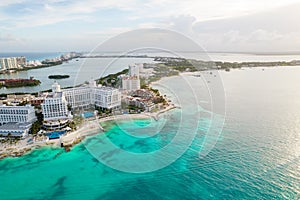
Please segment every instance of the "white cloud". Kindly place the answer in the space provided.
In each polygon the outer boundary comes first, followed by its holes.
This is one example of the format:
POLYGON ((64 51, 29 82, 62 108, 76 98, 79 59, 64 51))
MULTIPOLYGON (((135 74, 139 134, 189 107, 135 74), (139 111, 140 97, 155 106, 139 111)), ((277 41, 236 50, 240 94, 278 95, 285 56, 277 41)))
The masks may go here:
POLYGON ((119 0, 102 1, 96 0, 87 0, 83 1, 79 0, 70 1, 64 0, 46 0, 41 2, 30 0, 1 0, 0 5, 4 6, 27 2, 24 5, 24 9, 32 12, 27 12, 26 15, 17 17, 12 15, 12 27, 16 24, 19 26, 38 26, 58 23, 65 21, 76 20, 81 17, 92 18, 94 13, 101 12, 101 10, 110 9, 117 9, 129 12, 127 18, 130 20, 145 20, 149 20, 146 22, 154 22, 153 19, 157 23, 161 20, 171 17, 188 16, 192 16, 199 21, 201 21, 239 16, 259 11, 276 7, 288 4, 297 0, 280 0, 275 2, 270 0, 255 0, 251 1, 241 0, 231 0, 227 1, 219 0, 195 0, 179 1, 175 2, 171 0, 154 0, 141 2, 137 0, 129 0, 125 1, 119 0), (31 9, 31 5, 42 4, 45 6, 37 9, 31 9), (43 19, 45 22, 43 25, 43 19))
POLYGON ((26 0, 1 0, 0 3, 0 7, 2 7, 9 6, 9 5, 22 3, 28 1, 26 0))
POLYGON ((17 38, 11 34, 6 34, 4 35, 0 35, 0 41, 3 42, 17 41, 17 38))
POLYGON ((300 25, 297 21, 300 17, 300 4, 293 4, 295 5, 281 7, 276 9, 236 17, 212 20, 205 21, 193 20, 193 16, 186 16, 170 18, 170 21, 164 26, 168 26, 175 30, 188 35, 207 49, 213 51, 292 51, 299 51, 299 45, 300 25))
POLYGON ((254 31, 249 35, 248 40, 249 41, 255 42, 259 42, 276 41, 284 38, 284 36, 274 31, 268 31, 261 29, 259 29, 254 31))
MULTIPOLYGON (((84 37, 88 37, 88 40, 99 41, 104 40, 119 33, 137 28, 164 28, 177 31, 187 35, 211 50, 232 50, 255 49, 255 45, 262 48, 273 43, 277 49, 286 47, 295 49, 299 40, 300 30, 298 20, 300 17, 300 4, 286 7, 282 7, 298 1, 296 0, 280 0, 276 1, 266 0, 230 0, 226 1, 220 0, 195 0, 179 1, 175 2, 171 0, 144 0, 142 4, 139 0, 131 0, 127 1, 119 0, 102 1, 94 0, 76 0, 72 1, 66 0, 46 0, 42 1, 26 0, 1 0, 0 5, 3 7, 25 2, 24 7, 20 6, 23 10, 16 15, 13 13, 0 13, 1 30, 10 30, 10 32, 22 35, 22 30, 26 30, 29 34, 31 28, 39 27, 39 31, 44 28, 51 29, 50 33, 42 36, 54 42, 56 36, 49 34, 56 31, 56 24, 63 22, 76 22, 78 27, 72 36, 80 41, 84 42, 84 37), (121 24, 118 18, 118 12, 123 13, 121 21, 128 23, 121 24), (99 22, 99 27, 92 26, 99 22), (84 30, 79 24, 85 25, 84 30), (268 11, 267 9, 274 9, 274 11, 268 11), (291 41, 297 43, 293 45, 291 41)), ((37 41, 38 33, 34 32, 31 37, 31 33, 24 37, 31 41, 37 41)), ((64 33, 56 37, 67 39, 70 38, 66 30, 65 34, 60 28, 59 32, 64 33)))

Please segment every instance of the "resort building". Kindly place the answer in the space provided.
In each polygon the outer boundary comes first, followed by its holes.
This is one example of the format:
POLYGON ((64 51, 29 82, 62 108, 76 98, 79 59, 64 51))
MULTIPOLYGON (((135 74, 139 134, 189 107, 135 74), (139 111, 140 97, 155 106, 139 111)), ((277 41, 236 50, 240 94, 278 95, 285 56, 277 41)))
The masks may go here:
POLYGON ((24 138, 23 137, 27 136, 33 122, 36 121, 36 117, 34 108, 30 105, 22 106, 11 106, 1 105, 0 108, 0 136, 20 137, 24 138))
POLYGON ((42 108, 42 112, 44 117, 44 122, 43 124, 44 128, 51 130, 60 129, 66 127, 68 122, 71 117, 71 116, 68 111, 67 104, 68 106, 68 102, 67 102, 63 92, 61 91, 60 86, 56 81, 52 86, 52 93, 49 93, 45 98, 44 103, 41 104, 42 108))
POLYGON ((126 77, 126 76, 122 78, 122 89, 130 91, 140 89, 140 79, 139 79, 135 77, 126 77))
POLYGON ((129 70, 128 75, 123 76, 122 79, 122 89, 129 91, 132 91, 140 89, 139 69, 141 67, 137 65, 129 65, 129 70))
POLYGON ((95 107, 95 106, 101 109, 115 109, 120 107, 121 105, 121 94, 118 89, 114 88, 101 86, 101 85, 97 86, 95 81, 91 81, 88 85, 85 85, 78 87, 67 89, 62 90, 63 93, 68 103, 73 109, 77 109, 95 107))
POLYGON ((90 84, 72 88, 67 89, 63 89, 63 92, 66 99, 68 103, 73 109, 84 108, 88 108, 93 104, 94 88, 96 88, 96 86, 95 82, 91 82, 90 84))
POLYGON ((147 112, 150 112, 154 110, 154 109, 160 107, 152 102, 153 101, 146 100, 142 98, 138 97, 126 96, 123 100, 124 103, 128 105, 137 107, 138 108, 142 109, 147 112))
POLYGON ((129 69, 128 74, 130 77, 138 77, 139 78, 140 69, 140 65, 136 64, 132 65, 129 65, 129 69))
POLYGON ((94 103, 96 107, 103 109, 115 109, 120 107, 121 105, 121 94, 119 90, 114 88, 109 87, 105 87, 101 86, 103 87, 98 87, 94 88, 94 95, 93 103, 94 103))
POLYGON ((0 136, 7 137, 17 137, 24 138, 29 135, 28 134, 32 125, 33 124, 29 122, 21 123, 10 122, 1 126, 0 127, 0 136))
POLYGON ((24 57, 10 57, 8 58, 0 58, 0 64, 1 70, 5 70, 12 69, 21 68, 25 66, 26 66, 26 58, 24 57))
POLYGON ((18 123, 22 123, 29 122, 31 123, 35 121, 36 119, 34 107, 30 106, 32 105, 20 106, 11 106, 1 105, 0 108, 0 123, 1 125, 12 122, 18 123))
POLYGON ((48 94, 45 98, 43 103, 41 104, 42 108, 42 112, 44 117, 44 128, 50 130, 54 130, 58 129, 65 128, 69 119, 72 118, 68 109, 68 105, 70 105, 72 109, 98 108, 103 109, 115 109, 121 107, 121 94, 118 89, 109 87, 97 86, 95 81, 91 81, 89 84, 78 87, 70 88, 61 90, 60 86, 56 81, 52 86, 52 93, 48 94))

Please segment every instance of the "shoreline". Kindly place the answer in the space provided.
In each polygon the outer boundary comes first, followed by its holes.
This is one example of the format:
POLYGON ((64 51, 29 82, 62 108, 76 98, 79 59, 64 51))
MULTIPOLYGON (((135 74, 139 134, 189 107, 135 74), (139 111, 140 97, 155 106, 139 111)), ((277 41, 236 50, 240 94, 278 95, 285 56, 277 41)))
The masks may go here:
MULTIPOLYGON (((288 68, 292 67, 292 68, 296 67, 296 68, 300 67, 300 62, 299 64, 289 65, 279 66, 281 65, 267 66, 242 66, 244 67, 234 68, 230 67, 228 72, 238 70, 255 69, 259 69, 278 68, 288 68)), ((7 91, 6 93, 4 90, 1 96, 4 96, 12 94, 30 94, 35 95, 39 92, 45 92, 51 90, 49 89, 45 89, 47 90, 43 90, 35 92, 25 92, 21 91, 17 92, 11 92, 7 91)), ((191 72, 187 72, 183 71, 184 72, 179 72, 179 76, 181 74, 189 73, 200 72, 214 71, 216 70, 222 72, 226 71, 226 69, 225 68, 219 69, 213 68, 211 69, 207 69, 199 70, 191 72)), ((25 88, 36 87, 39 85, 35 86, 23 86, 20 88, 25 88)), ((64 87, 63 85, 63 89, 72 87, 73 86, 68 86, 64 87)), ((30 68, 27 70, 32 70, 37 69, 39 68, 30 68)), ((160 80, 157 80, 153 82, 151 83, 155 83, 159 81, 160 80)), ((45 67, 41 67, 44 68, 46 68, 51 67, 53 66, 49 66, 45 67)), ((84 83, 82 83, 75 86, 76 87, 82 84, 84 83)), ((171 76, 166 76, 169 77, 173 77, 171 76)), ((161 78, 165 78, 167 77, 163 77, 161 78)), ((21 87, 17 87, 15 88, 19 88, 21 87)), ((175 76, 177 76, 176 74, 175 76)), ((8 89, 10 89, 9 87, 8 89)))
MULTIPOLYGON (((39 148, 48 146, 49 147, 60 147, 61 141, 67 144, 63 146, 70 148, 79 143, 87 137, 100 133, 100 131, 105 132, 102 127, 100 123, 116 120, 144 119, 149 119, 153 118, 155 120, 159 120, 159 115, 168 111, 177 108, 181 107, 174 105, 172 100, 167 107, 152 113, 128 114, 109 116, 108 117, 90 120, 86 120, 83 126, 81 126, 76 130, 72 132, 66 133, 66 135, 63 135, 61 139, 47 140, 40 141, 33 143, 27 143, 28 138, 23 140, 18 141, 16 144, 0 143, 0 160, 7 157, 18 157, 26 154, 34 150, 39 148)), ((202 71, 198 71, 194 72, 181 72, 175 76, 193 75, 198 73, 202 71)), ((152 86, 159 83, 160 81, 166 79, 174 77, 172 75, 167 77, 163 77, 156 81, 151 82, 149 85, 152 86)), ((266 67, 245 67, 241 68, 237 68, 233 70, 250 69, 263 69, 266 67)), ((215 69, 213 70, 219 71, 223 71, 225 70, 215 69)), ((273 66, 276 68, 281 68, 283 67, 277 66, 273 66)), ((289 67, 300 67, 298 66, 286 66, 289 67)))
MULTIPOLYGON (((176 108, 180 108, 180 106, 175 106, 172 100, 167 107, 152 113, 128 114, 109 116, 108 117, 90 120, 86 120, 83 126, 81 126, 76 130, 72 132, 67 133, 59 139, 55 139, 46 141, 47 140, 40 141, 33 143, 27 143, 27 139, 21 140, 16 143, 18 144, 11 144, 5 143, 7 144, 0 143, 0 160, 7 157, 18 157, 30 152, 36 149, 47 146, 52 147, 60 147, 61 142, 63 142, 65 147, 70 148, 79 143, 87 137, 100 133, 99 131, 105 132, 102 127, 100 123, 116 120, 144 119, 149 119, 153 118, 155 120, 159 120, 159 115, 168 111, 176 108)), ((148 86, 152 86, 159 83, 162 80, 174 77, 174 76, 166 76, 168 77, 163 77, 158 80, 151 82, 148 86)), ((193 75, 198 73, 202 71, 197 71, 193 72, 181 72, 176 76, 193 75)), ((233 70, 248 69, 260 69, 265 67, 244 67, 242 68, 237 68, 233 70)), ((218 69, 211 69, 218 71, 225 71, 218 69)), ((286 66, 289 67, 300 67, 298 66, 286 66)), ((279 66, 273 66, 277 68, 282 68, 279 66)), ((204 71, 210 71, 209 69, 204 71)))
POLYGON ((26 140, 21 140, 17 142, 19 143, 13 144, 6 144, 0 143, 0 160, 10 157, 19 157, 31 152, 37 149, 44 147, 51 147, 62 148, 60 143, 63 143, 66 151, 70 151, 71 148, 80 143, 87 137, 103 133, 105 133, 105 131, 101 125, 101 123, 114 121, 115 120, 120 120, 143 119, 150 119, 159 120, 159 115, 179 107, 172 104, 159 111, 152 113, 127 114, 110 116, 103 118, 97 118, 90 120, 86 120, 83 125, 76 130, 72 132, 67 133, 66 135, 62 135, 60 138, 51 140, 45 140, 32 143, 28 144, 26 140))

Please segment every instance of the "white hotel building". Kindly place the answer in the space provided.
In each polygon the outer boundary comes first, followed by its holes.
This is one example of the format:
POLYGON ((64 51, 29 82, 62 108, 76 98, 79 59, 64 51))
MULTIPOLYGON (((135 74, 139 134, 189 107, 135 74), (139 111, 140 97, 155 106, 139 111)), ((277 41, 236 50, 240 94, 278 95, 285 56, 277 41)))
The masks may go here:
POLYGON ((11 106, 1 105, 0 108, 0 124, 2 125, 10 122, 21 123, 30 122, 34 122, 36 119, 34 107, 30 105, 22 106, 11 106))
POLYGON ((92 81, 87 85, 62 90, 65 96, 68 103, 73 109, 82 108, 88 108, 92 106, 95 106, 102 109, 115 109, 121 106, 121 94, 118 89, 114 88, 101 86, 101 85, 97 86, 95 81, 92 81))
POLYGON ((67 102, 62 92, 58 92, 56 93, 47 95, 43 104, 41 104, 44 118, 45 121, 53 120, 66 119, 68 118, 68 115, 67 102))
POLYGON ((25 66, 26 64, 26 58, 24 57, 11 57, 7 58, 0 58, 0 69, 3 70, 12 69, 21 68, 25 66))
POLYGON ((44 122, 43 124, 44 128, 51 130, 60 129, 66 127, 68 122, 71 117, 70 115, 67 107, 68 103, 63 93, 60 88, 60 86, 56 81, 52 86, 52 93, 49 93, 45 98, 44 103, 41 104, 42 108, 42 112, 44 117, 44 122))
POLYGON ((33 122, 36 121, 36 117, 34 108, 30 105, 22 106, 11 106, 1 105, 0 108, 0 135, 3 136, 8 136, 10 135, 14 137, 22 137, 22 138, 28 135, 30 129, 33 122))
POLYGON ((56 81, 52 86, 52 92, 47 95, 43 104, 41 104, 42 108, 42 112, 44 117, 44 127, 51 130, 60 129, 66 127, 68 120, 72 117, 68 109, 68 104, 74 109, 80 109, 93 107, 94 109, 95 106, 102 109, 115 109, 121 106, 121 94, 118 89, 107 87, 97 86, 95 82, 91 82, 90 84, 72 88, 66 89, 61 90, 59 85, 56 81))
POLYGON ((94 93, 93 89, 96 87, 94 83, 90 83, 89 85, 85 85, 83 86, 66 89, 63 89, 63 92, 69 105, 74 109, 79 108, 89 108, 93 102, 93 97, 94 93))
POLYGON ((123 76, 122 79, 122 89, 129 91, 132 91, 140 89, 140 81, 139 76, 140 66, 138 65, 129 65, 129 70, 128 75, 123 76))
POLYGON ((104 109, 113 109, 120 108, 121 104, 121 94, 119 90, 114 88, 109 87, 105 87, 101 86, 103 87, 98 87, 94 88, 94 95, 93 103, 94 103, 96 107, 104 109))

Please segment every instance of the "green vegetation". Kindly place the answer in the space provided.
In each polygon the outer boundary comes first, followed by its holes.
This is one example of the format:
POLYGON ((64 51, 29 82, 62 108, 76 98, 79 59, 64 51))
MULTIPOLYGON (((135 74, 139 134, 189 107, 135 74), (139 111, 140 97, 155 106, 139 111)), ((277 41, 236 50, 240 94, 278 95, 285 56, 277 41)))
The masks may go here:
POLYGON ((108 116, 112 114, 112 109, 103 109, 98 107, 94 107, 96 108, 94 109, 98 111, 98 116, 103 117, 108 116))
POLYGON ((38 80, 34 80, 35 79, 31 80, 27 80, 13 81, 5 81, 1 86, 0 84, 0 88, 3 87, 10 88, 21 87, 32 86, 36 86, 40 84, 41 82, 38 80))
MULTIPOLYGON (((190 62, 192 61, 184 58, 169 58, 159 57, 161 58, 156 58, 155 61, 160 61, 161 63, 159 70, 162 71, 170 71, 168 70, 163 70, 163 66, 164 64, 167 68, 168 69, 172 69, 181 72, 187 71, 191 71, 192 72, 197 71, 196 67, 190 62)), ((168 76, 170 76, 169 74, 168 76)))
POLYGON ((126 74, 128 73, 128 69, 125 69, 120 72, 114 74, 110 74, 97 80, 97 83, 102 85, 107 86, 116 87, 116 85, 117 85, 119 81, 118 80, 118 76, 123 75, 121 74, 126 74))
POLYGON ((140 83, 141 89, 146 89, 148 87, 147 83, 149 82, 145 80, 147 79, 140 77, 140 83))
POLYGON ((30 102, 26 101, 24 101, 18 104, 20 106, 24 106, 28 104, 30 102))
POLYGON ((42 128, 43 116, 41 112, 36 112, 37 120, 37 121, 33 123, 31 129, 30 128, 30 133, 33 135, 37 135, 37 134, 41 129, 42 128))
POLYGON ((72 111, 72 105, 68 104, 67 107, 68 111, 72 111))
POLYGON ((161 62, 157 66, 160 71, 164 71, 163 70, 162 66, 164 65, 168 67, 169 69, 173 69, 179 71, 179 72, 190 71, 190 72, 207 70, 216 69, 228 69, 233 68, 252 67, 264 67, 285 66, 292 66, 299 65, 300 62, 298 61, 284 62, 286 61, 272 62, 242 62, 240 63, 236 62, 232 62, 210 61, 204 61, 192 59, 178 58, 162 57, 158 57, 154 60, 161 62))
POLYGON ((183 61, 176 63, 178 62, 169 62, 165 63, 166 65, 172 69, 176 70, 180 72, 190 71, 191 72, 197 71, 196 67, 192 65, 189 61, 185 60, 183 63, 183 61))
POLYGON ((157 89, 155 89, 151 87, 147 89, 151 90, 156 96, 160 96, 159 90, 157 89))
POLYGON ((33 135, 37 135, 37 133, 41 130, 41 126, 40 122, 37 121, 33 123, 31 129, 30 128, 30 133, 33 135))
POLYGON ((68 75, 49 75, 48 78, 51 79, 65 79, 71 77, 68 75))
POLYGON ((158 96, 153 99, 153 103, 157 104, 162 103, 165 105, 166 104, 167 104, 166 100, 162 97, 164 96, 158 96))
POLYGON ((77 128, 76 123, 73 121, 69 121, 68 123, 68 127, 70 127, 72 131, 75 131, 77 128))
POLYGON ((84 118, 80 116, 75 116, 73 119, 73 121, 77 127, 78 126, 80 125, 84 122, 84 118))
POLYGON ((14 69, 17 71, 25 71, 35 69, 45 68, 54 66, 59 65, 60 65, 64 62, 61 61, 59 62, 42 62, 42 65, 34 66, 29 66, 22 68, 14 69))

